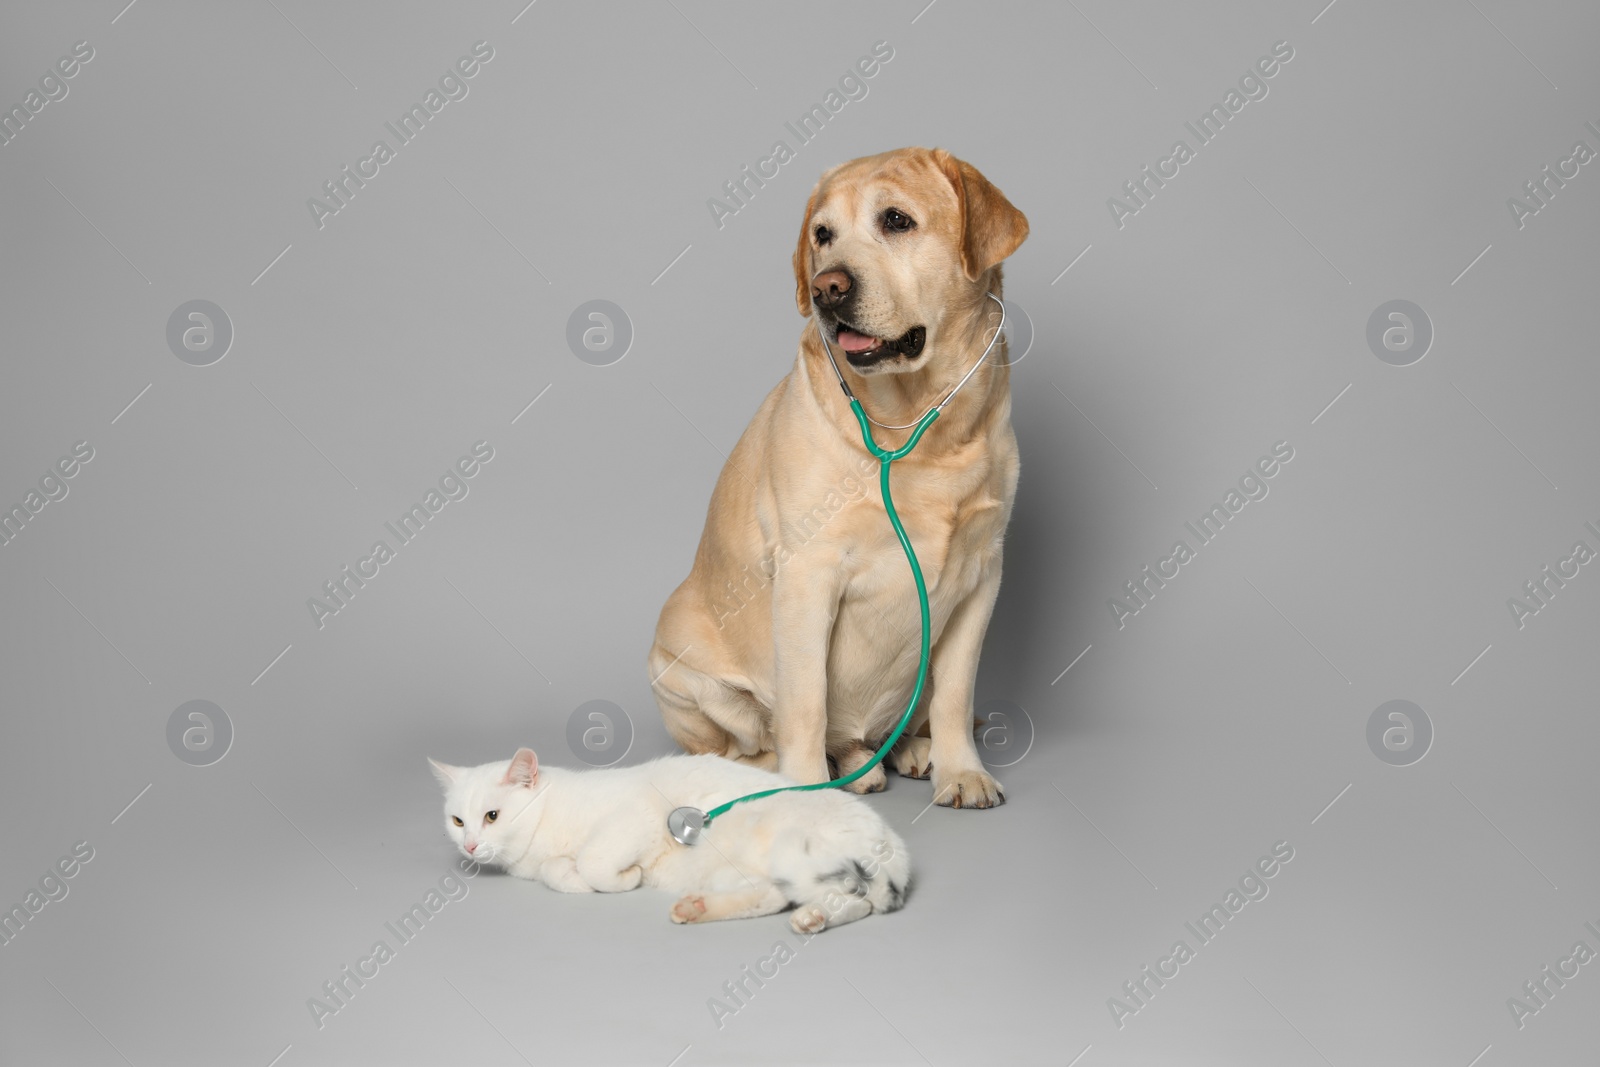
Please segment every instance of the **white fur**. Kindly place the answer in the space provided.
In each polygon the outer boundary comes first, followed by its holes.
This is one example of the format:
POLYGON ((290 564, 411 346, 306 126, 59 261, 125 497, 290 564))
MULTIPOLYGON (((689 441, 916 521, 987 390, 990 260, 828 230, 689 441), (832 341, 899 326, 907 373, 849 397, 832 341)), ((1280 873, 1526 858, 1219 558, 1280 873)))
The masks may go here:
POLYGON ((531 749, 520 749, 512 760, 460 768, 429 760, 444 790, 447 833, 466 856, 564 892, 619 892, 645 886, 682 894, 671 913, 674 922, 696 922, 770 914, 798 905, 790 926, 805 934, 901 906, 910 878, 910 861, 904 842, 865 801, 837 789, 786 793, 739 804, 717 818, 694 847, 681 845, 670 836, 666 821, 672 809, 687 805, 707 811, 735 797, 793 783, 775 773, 713 755, 671 756, 631 767, 580 771, 541 767, 531 749))

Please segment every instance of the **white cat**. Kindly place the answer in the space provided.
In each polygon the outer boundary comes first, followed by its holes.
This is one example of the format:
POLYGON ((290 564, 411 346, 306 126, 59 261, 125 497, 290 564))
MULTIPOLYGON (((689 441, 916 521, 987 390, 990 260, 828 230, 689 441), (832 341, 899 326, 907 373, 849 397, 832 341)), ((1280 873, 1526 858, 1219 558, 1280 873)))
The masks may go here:
POLYGON ((788 793, 742 803, 716 818, 693 847, 680 844, 668 834, 667 815, 681 805, 707 811, 735 797, 794 783, 774 773, 712 755, 670 756, 626 768, 578 771, 541 767, 533 751, 522 747, 511 760, 471 767, 456 767, 428 760, 445 791, 447 833, 467 857, 565 892, 619 892, 646 886, 683 894, 671 909, 672 922, 688 923, 768 915, 797 904, 790 926, 806 934, 902 907, 911 875, 905 843, 866 802, 837 788, 788 793))

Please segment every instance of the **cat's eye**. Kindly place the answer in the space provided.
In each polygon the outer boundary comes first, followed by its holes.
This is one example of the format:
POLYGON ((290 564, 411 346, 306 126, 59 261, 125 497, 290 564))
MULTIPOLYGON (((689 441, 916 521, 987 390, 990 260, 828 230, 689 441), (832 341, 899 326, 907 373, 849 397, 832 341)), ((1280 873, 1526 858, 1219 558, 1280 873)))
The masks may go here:
POLYGON ((465 822, 458 816, 451 816, 453 824, 458 827, 463 827, 465 822))
POLYGON ((491 810, 486 813, 485 818, 486 822, 493 823, 497 818, 498 814, 498 810, 491 810))

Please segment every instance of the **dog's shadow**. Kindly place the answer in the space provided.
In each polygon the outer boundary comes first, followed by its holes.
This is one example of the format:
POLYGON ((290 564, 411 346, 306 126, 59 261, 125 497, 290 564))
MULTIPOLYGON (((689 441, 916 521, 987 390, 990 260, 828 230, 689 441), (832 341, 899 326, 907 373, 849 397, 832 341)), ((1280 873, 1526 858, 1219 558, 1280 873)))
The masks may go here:
MULTIPOLYGON (((1071 429, 1036 407, 1015 420, 1023 471, 1005 543, 1004 577, 984 646, 976 692, 977 704, 997 698, 1028 706, 1028 695, 1048 692, 1049 696, 1028 711, 1042 727, 1041 715, 1059 728, 1071 713, 1071 704, 1049 687, 1052 680, 1094 637, 1084 625, 1081 597, 1073 594, 1094 586, 1091 562, 1095 555, 1093 516, 1112 506, 1074 489, 1090 490, 1094 480, 1080 477, 1074 465, 1055 458, 1072 454, 1076 439, 1071 429)), ((1027 382, 1013 379, 1014 391, 1026 393, 1027 382)), ((1019 394, 1019 408, 1027 403, 1019 394)))

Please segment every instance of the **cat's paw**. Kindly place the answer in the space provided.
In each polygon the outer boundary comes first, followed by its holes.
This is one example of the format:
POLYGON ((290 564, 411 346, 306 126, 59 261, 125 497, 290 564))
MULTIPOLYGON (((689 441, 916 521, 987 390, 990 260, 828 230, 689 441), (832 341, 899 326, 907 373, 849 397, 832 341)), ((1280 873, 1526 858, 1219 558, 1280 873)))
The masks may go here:
POLYGON ((700 895, 686 895, 678 900, 674 905, 670 914, 671 921, 680 924, 699 922, 704 918, 707 910, 705 899, 700 895))
POLYGON ((931 753, 931 738, 913 736, 902 740, 896 747, 890 757, 897 773, 903 777, 918 779, 926 779, 930 776, 932 768, 931 753))
POLYGON ((619 871, 603 868, 595 869, 594 865, 586 866, 580 863, 577 869, 580 878, 596 891, 610 893, 630 891, 637 888, 642 884, 643 876, 642 868, 636 864, 619 871))
POLYGON ((539 880, 550 888, 560 892, 571 893, 586 893, 594 891, 594 887, 579 874, 575 861, 572 857, 562 856, 546 860, 539 870, 539 880))
POLYGON ((799 907, 791 915, 790 924, 793 931, 798 934, 814 934, 823 930, 827 924, 827 912, 821 906, 812 904, 799 907))
POLYGON ((961 808, 988 808, 998 806, 1006 801, 1001 786, 992 776, 980 769, 942 774, 936 766, 933 776, 936 803, 942 806, 961 808))

